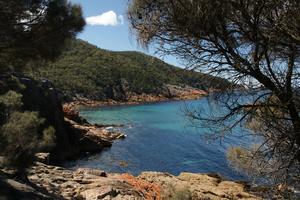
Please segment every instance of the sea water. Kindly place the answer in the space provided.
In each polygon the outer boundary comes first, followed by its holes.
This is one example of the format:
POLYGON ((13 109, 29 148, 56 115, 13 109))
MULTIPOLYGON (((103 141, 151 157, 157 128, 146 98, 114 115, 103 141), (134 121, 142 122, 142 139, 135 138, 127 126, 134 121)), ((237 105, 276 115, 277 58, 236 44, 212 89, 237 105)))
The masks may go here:
POLYGON ((199 112, 204 112, 210 109, 211 105, 206 97, 199 100, 163 102, 139 105, 120 106, 116 106, 93 108, 88 108, 81 110, 80 115, 85 118, 91 123, 112 124, 124 124, 119 130, 127 135, 126 139, 115 141, 112 146, 97 154, 89 155, 75 161, 66 163, 66 167, 71 168, 85 167, 101 169, 107 172, 116 172, 120 173, 127 172, 137 175, 143 171, 157 171, 166 172, 177 175, 181 172, 210 173, 217 173, 225 177, 232 179, 238 179, 245 178, 230 167, 226 159, 226 150, 231 146, 249 145, 253 139, 249 136, 237 137, 240 133, 244 135, 245 129, 235 128, 235 136, 230 135, 222 139, 210 140, 205 137, 208 133, 209 129, 197 128, 197 123, 192 123, 186 115, 186 108, 198 109, 199 112))

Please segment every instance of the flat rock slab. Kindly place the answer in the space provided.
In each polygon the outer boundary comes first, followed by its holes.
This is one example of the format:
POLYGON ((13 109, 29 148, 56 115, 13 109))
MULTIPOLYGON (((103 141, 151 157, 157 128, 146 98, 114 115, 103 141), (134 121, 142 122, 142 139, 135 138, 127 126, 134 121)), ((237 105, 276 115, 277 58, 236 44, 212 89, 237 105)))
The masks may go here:
POLYGON ((64 199, 85 199, 89 200, 108 199, 114 200, 117 199, 125 199, 136 200, 145 199, 152 200, 169 199, 210 199, 214 200, 223 199, 240 199, 255 200, 261 198, 247 192, 245 185, 238 183, 223 180, 217 176, 212 176, 205 174, 182 173, 178 176, 174 176, 167 173, 153 172, 144 172, 140 176, 135 177, 129 174, 108 174, 101 170, 80 168, 74 171, 39 163, 38 163, 29 170, 29 180, 33 183, 43 188, 50 193, 61 196, 64 199))
POLYGON ((259 197, 246 191, 245 185, 238 183, 230 181, 224 181, 219 177, 215 177, 204 174, 186 173, 182 173, 178 176, 174 176, 167 173, 153 172, 143 172, 138 178, 160 185, 163 189, 162 199, 170 199, 174 198, 177 199, 184 195, 191 199, 209 199, 213 200, 226 199, 237 199, 252 200, 263 199, 259 197))

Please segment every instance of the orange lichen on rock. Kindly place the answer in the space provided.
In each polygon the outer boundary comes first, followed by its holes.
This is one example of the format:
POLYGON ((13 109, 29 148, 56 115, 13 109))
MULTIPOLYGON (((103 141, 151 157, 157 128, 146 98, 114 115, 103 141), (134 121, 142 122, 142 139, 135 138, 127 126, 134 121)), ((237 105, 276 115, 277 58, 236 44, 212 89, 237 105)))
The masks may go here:
POLYGON ((70 119, 71 119, 75 118, 79 116, 79 112, 77 110, 70 106, 66 105, 64 105, 63 108, 63 112, 65 116, 66 117, 70 119))
POLYGON ((135 177, 129 174, 121 174, 121 175, 117 177, 125 181, 129 184, 133 186, 138 192, 142 193, 145 199, 148 200, 162 200, 161 195, 161 188, 159 185, 140 179, 135 177))
POLYGON ((200 89, 196 90, 192 90, 191 93, 191 94, 198 95, 208 95, 208 93, 206 91, 202 90, 198 90, 200 89))

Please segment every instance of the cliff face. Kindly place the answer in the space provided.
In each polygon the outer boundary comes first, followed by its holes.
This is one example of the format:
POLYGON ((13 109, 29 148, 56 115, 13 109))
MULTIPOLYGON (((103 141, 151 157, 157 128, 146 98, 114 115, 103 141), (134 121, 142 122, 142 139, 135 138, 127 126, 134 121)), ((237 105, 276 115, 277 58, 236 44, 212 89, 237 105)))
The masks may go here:
POLYGON ((34 111, 39 112, 40 117, 44 118, 47 125, 55 128, 56 132, 56 146, 53 151, 54 159, 59 160, 63 159, 63 157, 67 157, 75 151, 72 146, 72 139, 74 135, 71 131, 68 131, 68 127, 64 120, 64 115, 62 111, 62 107, 60 99, 56 91, 53 86, 49 81, 45 80, 40 82, 27 78, 19 78, 21 83, 25 85, 25 89, 21 91, 23 96, 24 110, 34 111))
MULTIPOLYGON (((84 152, 94 152, 102 150, 105 147, 111 146, 111 142, 97 138, 87 137, 88 130, 84 129, 76 128, 75 123, 72 123, 72 120, 67 120, 65 119, 60 97, 57 90, 54 87, 52 83, 47 80, 38 81, 19 75, 14 75, 14 78, 18 80, 24 87, 17 92, 22 94, 23 111, 33 111, 38 112, 40 117, 45 119, 44 127, 51 126, 55 128, 56 138, 56 145, 51 151, 51 160, 55 162, 59 162, 70 158, 74 158, 84 152)), ((0 77, 0 81, 6 90, 13 90, 15 89, 8 84, 12 76, 7 74, 0 77)), ((83 120, 81 123, 88 123, 83 120)))

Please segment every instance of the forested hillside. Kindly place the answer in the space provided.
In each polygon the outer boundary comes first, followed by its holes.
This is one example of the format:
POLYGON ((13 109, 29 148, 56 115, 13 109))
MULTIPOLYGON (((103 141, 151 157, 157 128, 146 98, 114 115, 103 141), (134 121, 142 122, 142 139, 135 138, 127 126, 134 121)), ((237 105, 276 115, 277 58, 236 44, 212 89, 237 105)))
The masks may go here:
POLYGON ((212 88, 221 88, 229 84, 225 80, 181 69, 168 64, 154 57, 149 56, 142 53, 126 51, 122 52, 115 52, 101 49, 81 40, 73 40, 56 62, 48 64, 33 75, 39 78, 43 77, 52 81, 64 94, 67 99, 74 97, 84 97, 97 100, 112 99, 118 100, 125 99, 124 94, 125 90, 137 94, 160 94, 166 84, 177 85, 182 86, 186 85, 205 90, 212 88))

